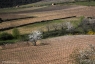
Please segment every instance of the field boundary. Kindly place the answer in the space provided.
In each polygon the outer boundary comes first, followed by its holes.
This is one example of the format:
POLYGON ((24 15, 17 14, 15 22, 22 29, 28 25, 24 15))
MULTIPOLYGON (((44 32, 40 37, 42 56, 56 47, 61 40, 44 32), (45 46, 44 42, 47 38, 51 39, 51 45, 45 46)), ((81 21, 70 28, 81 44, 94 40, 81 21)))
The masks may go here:
MULTIPOLYGON (((1 31, 9 29, 16 27, 24 26, 27 25, 40 22, 53 20, 66 18, 69 17, 74 17, 72 16, 81 17, 79 16, 91 17, 95 16, 95 12, 93 11, 95 11, 95 7, 83 7, 81 8, 80 6, 79 8, 66 10, 62 9, 64 10, 56 10, 58 11, 54 10, 56 11, 43 12, 38 15, 43 14, 50 14, 48 15, 39 17, 26 19, 17 20, 5 22, 0 23, 0 31, 1 31), (92 11, 92 12, 91 13, 91 11, 92 11)), ((34 14, 33 16, 35 16, 34 14)))
POLYGON ((27 23, 15 26, 11 26, 3 28, 4 29, 0 28, 0 31, 2 31, 14 28, 15 27, 20 27, 32 24, 36 23, 45 22, 53 20, 63 19, 72 18, 77 17, 75 16, 70 16, 66 17, 58 18, 51 19, 47 20, 49 19, 45 20, 41 20, 34 22, 27 23))

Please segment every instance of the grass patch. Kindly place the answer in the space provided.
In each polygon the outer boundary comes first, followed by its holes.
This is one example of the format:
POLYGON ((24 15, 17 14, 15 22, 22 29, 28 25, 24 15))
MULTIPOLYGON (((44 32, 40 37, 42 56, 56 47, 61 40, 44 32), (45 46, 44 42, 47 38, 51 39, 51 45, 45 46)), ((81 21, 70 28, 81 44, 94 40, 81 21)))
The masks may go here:
POLYGON ((16 7, 8 8, 2 8, 0 9, 0 13, 13 13, 22 11, 33 10, 41 8, 44 8, 42 7, 27 7, 29 6, 24 7, 20 6, 22 7, 14 8, 16 7))
MULTIPOLYGON (((18 27, 19 30, 21 34, 27 34, 31 33, 32 30, 37 30, 41 29, 45 31, 47 30, 46 27, 47 26, 52 26, 54 24, 58 24, 63 23, 68 21, 72 21, 72 22, 76 27, 79 22, 80 18, 79 17, 75 17, 75 18, 61 19, 56 20, 46 21, 41 22, 28 25, 20 27, 18 27)), ((12 29, 8 30, 2 31, 5 32, 12 33, 12 29)))
POLYGON ((89 6, 95 6, 95 1, 90 1, 92 2, 76 2, 72 4, 80 5, 89 6))
POLYGON ((49 25, 61 23, 65 23, 64 22, 72 20, 71 22, 75 25, 77 25, 79 22, 79 18, 71 18, 69 19, 63 19, 53 20, 45 21, 37 23, 36 23, 29 25, 23 27, 25 28, 27 28, 32 27, 30 28, 36 27, 49 25))
POLYGON ((36 23, 29 25, 23 27, 25 28, 29 28, 30 27, 31 28, 44 26, 49 25, 56 23, 60 23, 65 22, 61 19, 57 20, 53 20, 49 21, 44 21, 36 23))

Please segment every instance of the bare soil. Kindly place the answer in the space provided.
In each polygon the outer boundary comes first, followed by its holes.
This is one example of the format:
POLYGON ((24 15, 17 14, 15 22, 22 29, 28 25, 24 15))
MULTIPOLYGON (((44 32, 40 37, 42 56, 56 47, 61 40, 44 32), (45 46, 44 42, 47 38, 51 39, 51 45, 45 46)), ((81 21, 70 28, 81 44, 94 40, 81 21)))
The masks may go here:
POLYGON ((56 5, 58 6, 51 6, 45 7, 34 9, 30 8, 32 9, 27 8, 17 12, 12 12, 0 13, 0 17, 3 19, 11 19, 15 18, 19 17, 17 18, 22 17, 26 17, 18 14, 24 14, 22 13, 26 14, 24 13, 30 13, 41 12, 50 11, 59 10, 71 8, 75 7, 77 6, 62 6, 56 5), (26 10, 27 9, 29 10, 26 10))
MULTIPOLYGON (((95 12, 93 11, 95 11, 95 7, 79 6, 75 6, 77 7, 73 7, 65 9, 58 10, 48 11, 39 12, 31 13, 21 13, 20 15, 20 13, 17 15, 26 16, 36 16, 36 18, 32 18, 19 20, 15 20, 8 22, 4 22, 0 23, 0 29, 4 29, 7 28, 20 26, 25 25, 36 22, 39 22, 47 20, 59 19, 62 18, 74 16, 87 16, 85 17, 95 16, 95 12)), ((10 18, 10 15, 9 16, 10 18)))
POLYGON ((69 58, 70 60, 69 56, 72 52, 74 50, 79 48, 82 49, 86 49, 90 46, 87 45, 91 44, 95 45, 95 35, 76 35, 72 36, 63 36, 54 38, 50 38, 42 41, 45 43, 48 43, 48 45, 46 45, 38 46, 40 45, 36 46, 29 46, 21 47, 13 49, 10 49, 0 50, 0 64, 7 64, 9 61, 9 64, 12 64, 10 63, 15 64, 13 63, 18 64, 71 64, 73 63, 69 62, 69 58))

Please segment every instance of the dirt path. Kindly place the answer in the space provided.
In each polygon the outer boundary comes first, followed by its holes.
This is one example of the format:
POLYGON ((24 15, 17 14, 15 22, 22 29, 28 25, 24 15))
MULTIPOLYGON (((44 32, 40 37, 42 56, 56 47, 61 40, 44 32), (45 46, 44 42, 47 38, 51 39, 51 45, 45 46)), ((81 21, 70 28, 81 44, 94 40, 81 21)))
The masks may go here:
POLYGON ((73 36, 64 36, 60 37, 52 38, 45 40, 44 39, 44 43, 48 43, 48 45, 39 46, 35 46, 23 47, 14 49, 0 50, 0 62, 1 62, 0 64, 4 64, 2 63, 7 64, 3 62, 5 61, 16 62, 16 64, 68 64, 69 56, 74 49, 80 48, 82 49, 88 47, 88 44, 92 44, 95 45, 95 35, 89 35, 91 36, 87 35, 77 35, 73 36))

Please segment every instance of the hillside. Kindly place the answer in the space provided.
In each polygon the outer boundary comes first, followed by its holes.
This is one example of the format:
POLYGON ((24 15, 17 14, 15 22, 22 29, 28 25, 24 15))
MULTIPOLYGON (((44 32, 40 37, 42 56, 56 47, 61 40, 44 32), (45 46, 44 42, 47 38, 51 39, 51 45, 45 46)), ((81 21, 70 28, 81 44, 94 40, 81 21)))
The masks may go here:
POLYGON ((88 48, 88 44, 92 44, 95 45, 95 35, 76 35, 74 36, 65 36, 53 38, 47 39, 46 40, 42 40, 42 42, 47 43, 49 44, 45 45, 31 46, 29 46, 21 47, 13 49, 0 50, 0 64, 7 64, 6 62, 10 62, 8 64, 15 64, 13 63, 18 64, 71 64, 73 63, 68 63, 69 59, 69 55, 71 54, 73 50, 80 48, 82 49, 84 48, 88 48))
POLYGON ((75 1, 73 0, 43 0, 41 1, 48 2, 64 2, 75 1))
POLYGON ((0 0, 0 8, 11 7, 15 6, 20 5, 28 4, 41 1, 42 0, 0 0))
POLYGON ((0 0, 0 8, 12 7, 20 5, 32 4, 32 3, 36 4, 35 3, 43 4, 47 3, 58 2, 56 3, 61 2, 70 2, 75 0, 0 0))

